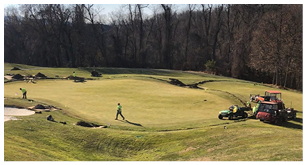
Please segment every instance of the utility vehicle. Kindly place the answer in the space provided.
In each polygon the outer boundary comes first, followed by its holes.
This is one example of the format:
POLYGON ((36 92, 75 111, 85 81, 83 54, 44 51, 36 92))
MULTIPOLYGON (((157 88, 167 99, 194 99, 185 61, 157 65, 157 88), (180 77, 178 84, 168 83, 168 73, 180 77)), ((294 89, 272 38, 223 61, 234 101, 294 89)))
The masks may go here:
POLYGON ((223 119, 224 117, 228 117, 229 120, 232 120, 233 118, 240 117, 247 118, 248 116, 248 114, 244 111, 248 111, 251 109, 248 107, 240 107, 237 105, 233 105, 231 106, 226 110, 224 110, 220 111, 218 117, 219 119, 223 119), (237 110, 235 113, 234 111, 236 107, 237 109, 237 110))

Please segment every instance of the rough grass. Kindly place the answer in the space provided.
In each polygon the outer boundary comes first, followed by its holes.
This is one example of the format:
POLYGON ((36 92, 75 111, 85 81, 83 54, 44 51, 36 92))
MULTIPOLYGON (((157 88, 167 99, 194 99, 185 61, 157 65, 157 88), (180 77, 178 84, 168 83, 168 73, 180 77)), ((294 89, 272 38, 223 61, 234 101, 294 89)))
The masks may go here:
POLYGON ((126 161, 133 160, 154 161, 161 160, 165 161, 184 160, 237 161, 297 161, 302 161, 302 130, 291 129, 286 127, 270 125, 256 121, 238 122, 226 125, 228 129, 224 129, 222 125, 220 126, 204 127, 199 129, 180 131, 154 132, 148 132, 116 130, 108 128, 104 129, 98 128, 86 128, 73 125, 76 119, 65 116, 59 112, 51 112, 52 116, 57 116, 56 120, 60 121, 64 119, 67 121, 67 125, 51 122, 45 120, 46 113, 23 117, 23 120, 11 121, 5 123, 5 141, 4 160, 42 160, 46 161, 55 160, 97 160, 126 161))
MULTIPOLYGON (((233 94, 242 100, 247 101, 250 93, 262 94, 269 88, 244 81, 205 74, 176 71, 143 69, 95 68, 104 76, 93 80, 88 80, 83 83, 76 83, 71 80, 38 80, 36 84, 28 83, 22 81, 5 83, 4 87, 5 105, 14 105, 22 107, 32 106, 38 103, 42 103, 54 105, 63 109, 62 111, 46 112, 29 116, 19 117, 23 120, 8 121, 4 123, 4 160, 8 161, 15 160, 21 161, 28 160, 48 161, 53 160, 77 160, 92 161, 96 160, 111 161, 129 161, 133 160, 154 161, 194 160, 201 161, 302 161, 303 157, 302 118, 302 93, 281 90, 286 106, 292 102, 294 108, 300 111, 296 120, 278 125, 263 123, 254 119, 240 120, 219 120, 217 117, 220 110, 228 108, 232 104, 240 104, 239 100, 226 92, 233 94), (198 86, 208 90, 184 88, 171 85, 164 81, 170 78, 177 78, 187 84, 207 80, 218 80, 198 86), (80 120, 101 124, 106 124, 108 128, 89 128, 73 125, 80 120), (121 102, 123 106, 123 113, 128 121, 115 121, 116 107, 117 102, 121 102), (19 99, 22 97, 19 87, 25 87, 28 91, 28 97, 35 102, 19 99), (46 117, 49 113, 58 121, 67 121, 66 125, 47 121, 46 117)), ((38 68, 30 66, 17 65, 21 68, 30 68, 30 70, 14 71, 9 71, 15 64, 5 64, 5 73, 19 73, 23 72, 34 74, 40 72, 50 77, 54 75, 67 76, 77 69, 56 68, 38 68)), ((90 77, 90 69, 80 67, 77 71, 78 76, 90 77)))

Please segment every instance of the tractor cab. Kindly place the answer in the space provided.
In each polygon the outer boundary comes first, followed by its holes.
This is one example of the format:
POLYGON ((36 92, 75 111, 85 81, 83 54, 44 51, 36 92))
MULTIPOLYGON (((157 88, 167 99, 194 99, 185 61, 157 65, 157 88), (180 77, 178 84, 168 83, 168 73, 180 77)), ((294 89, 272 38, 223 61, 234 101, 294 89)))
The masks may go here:
POLYGON ((281 100, 281 92, 277 91, 265 91, 265 99, 267 99, 263 101, 265 101, 280 102, 281 100))
POLYGON ((276 102, 278 107, 278 109, 285 109, 285 106, 281 98, 281 92, 277 91, 265 91, 265 97, 269 97, 269 100, 266 101, 276 102))
POLYGON ((265 95, 263 96, 258 95, 260 94, 254 95, 255 94, 250 94, 250 100, 254 102, 260 102, 258 101, 263 102, 265 101, 270 102, 274 102, 283 104, 281 97, 281 92, 277 91, 271 91, 267 90, 269 91, 265 91, 265 95))
POLYGON ((265 102, 261 102, 259 108, 258 107, 258 112, 256 116, 257 119, 260 119, 260 121, 265 121, 277 123, 280 121, 287 121, 288 117, 287 115, 287 111, 284 109, 279 109, 278 104, 279 103, 270 101, 272 102, 263 101, 265 102))

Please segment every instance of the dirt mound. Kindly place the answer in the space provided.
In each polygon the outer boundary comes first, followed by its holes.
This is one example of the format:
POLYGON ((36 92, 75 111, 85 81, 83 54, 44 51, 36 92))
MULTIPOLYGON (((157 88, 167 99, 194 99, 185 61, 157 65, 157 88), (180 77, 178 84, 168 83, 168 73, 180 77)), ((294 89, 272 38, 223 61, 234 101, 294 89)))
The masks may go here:
POLYGON ((91 76, 96 77, 101 77, 101 74, 94 70, 94 71, 91 72, 91 76))
POLYGON ((35 77, 40 78, 46 78, 48 77, 43 74, 39 72, 39 73, 36 74, 35 77))
POLYGON ((81 77, 76 77, 78 76, 75 77, 71 75, 65 78, 66 79, 74 80, 74 82, 85 82, 85 78, 81 77))
POLYGON ((38 104, 33 108, 36 109, 48 109, 46 107, 40 104, 38 104))
POLYGON ((203 88, 198 87, 198 84, 192 84, 187 86, 191 87, 189 88, 201 89, 203 88))
POLYGON ((36 106, 28 107, 28 109, 37 111, 38 112, 42 111, 46 112, 58 110, 61 110, 61 108, 58 108, 54 106, 50 105, 45 105, 37 104, 36 106))
POLYGON ((106 126, 99 125, 92 123, 88 123, 84 121, 80 121, 75 124, 80 126, 87 127, 99 127, 106 128, 106 126))
POLYGON ((15 74, 17 75, 12 76, 12 78, 19 80, 23 79, 25 77, 19 74, 15 74))
POLYGON ((21 69, 17 67, 14 67, 10 70, 21 70, 21 69))
POLYGON ((169 78, 171 81, 169 83, 174 85, 181 86, 187 86, 179 80, 177 79, 169 78))
POLYGON ((193 84, 189 84, 187 85, 182 82, 181 81, 177 79, 169 78, 171 81, 169 82, 170 84, 182 87, 184 87, 188 86, 189 88, 202 89, 204 89, 199 87, 198 86, 198 85, 203 83, 205 82, 201 82, 193 84))

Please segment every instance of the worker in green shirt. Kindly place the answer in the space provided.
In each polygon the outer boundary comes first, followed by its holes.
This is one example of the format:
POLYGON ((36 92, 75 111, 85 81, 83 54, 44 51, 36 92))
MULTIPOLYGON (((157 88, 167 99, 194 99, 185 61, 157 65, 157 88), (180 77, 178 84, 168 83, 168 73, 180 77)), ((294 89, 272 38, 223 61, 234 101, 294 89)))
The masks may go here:
POLYGON ((23 95, 23 99, 27 99, 26 93, 27 95, 27 90, 23 88, 20 88, 20 90, 21 90, 23 95))
POLYGON ((257 112, 261 102, 259 101, 257 105, 255 107, 254 105, 253 112, 254 116, 258 115, 257 114, 257 112))
POLYGON ((121 107, 120 103, 118 103, 117 110, 117 112, 115 120, 118 120, 118 115, 122 115, 120 116, 124 119, 122 120, 125 120, 124 116, 122 114, 122 105, 121 107))

